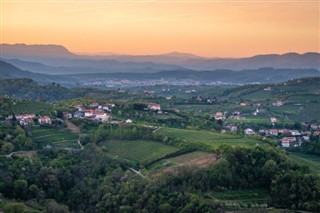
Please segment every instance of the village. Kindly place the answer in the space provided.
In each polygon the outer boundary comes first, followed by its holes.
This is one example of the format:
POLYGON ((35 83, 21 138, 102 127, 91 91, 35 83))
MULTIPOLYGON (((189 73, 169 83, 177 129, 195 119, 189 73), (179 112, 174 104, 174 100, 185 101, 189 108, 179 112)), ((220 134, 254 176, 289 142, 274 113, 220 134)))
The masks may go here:
MULTIPOLYGON (((213 117, 215 121, 220 123, 222 126, 221 133, 238 134, 242 134, 247 137, 261 136, 269 138, 278 143, 278 145, 284 148, 295 147, 301 146, 302 142, 309 142, 314 138, 320 137, 320 125, 314 124, 301 123, 301 129, 271 128, 263 128, 263 126, 256 128, 244 128, 238 123, 231 123, 227 120, 237 120, 239 121, 247 119, 240 111, 234 111, 230 113, 218 111, 214 113, 213 117)), ((129 117, 122 120, 117 119, 113 121, 111 111, 117 105, 114 103, 109 103, 101 104, 97 102, 92 102, 89 104, 77 104, 73 106, 73 110, 60 112, 56 118, 48 115, 41 116, 34 114, 18 114, 14 116, 21 126, 35 125, 37 124, 51 126, 54 120, 61 120, 78 119, 90 122, 104 122, 112 124, 127 123, 133 123, 133 119, 129 117)), ((167 112, 161 110, 161 105, 157 103, 145 102, 143 110, 153 112, 157 114, 168 114, 167 112)), ((256 116, 260 111, 261 104, 254 104, 255 110, 252 114, 252 116, 256 116)), ((280 101, 272 103, 272 107, 278 107, 283 105, 284 103, 280 101)), ((270 117, 270 123, 274 126, 278 121, 276 117, 270 117)), ((242 102, 238 104, 243 107, 247 106, 249 104, 242 102)), ((11 114, 6 120, 10 121, 14 118, 11 114)), ((174 113, 178 113, 181 111, 174 108, 174 113)))

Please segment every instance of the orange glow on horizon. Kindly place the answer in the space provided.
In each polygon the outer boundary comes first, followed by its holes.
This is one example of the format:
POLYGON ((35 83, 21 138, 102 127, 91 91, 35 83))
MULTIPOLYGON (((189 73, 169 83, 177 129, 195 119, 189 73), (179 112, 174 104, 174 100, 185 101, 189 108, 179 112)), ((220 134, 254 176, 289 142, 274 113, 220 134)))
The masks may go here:
POLYGON ((185 1, 181 0, 165 1, 156 0, 144 1, 111 1, 106 0, 88 1, 56 0, 30 1, 0 0, 2 7, 1 43, 52 44, 60 44, 68 48, 71 52, 94 53, 108 52, 139 55, 154 54, 161 54, 174 51, 192 53, 203 56, 224 57, 241 57, 262 54, 294 52, 302 53, 307 52, 320 52, 320 32, 319 15, 320 1, 261 1, 257 0, 237 1, 185 1))

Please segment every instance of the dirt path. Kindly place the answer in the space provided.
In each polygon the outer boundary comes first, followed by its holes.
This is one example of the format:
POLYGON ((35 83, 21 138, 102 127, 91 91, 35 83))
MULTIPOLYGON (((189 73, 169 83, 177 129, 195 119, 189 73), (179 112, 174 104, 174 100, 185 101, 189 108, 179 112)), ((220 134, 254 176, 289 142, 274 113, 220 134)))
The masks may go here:
POLYGON ((81 132, 79 127, 74 124, 70 121, 69 120, 65 120, 65 122, 67 126, 68 129, 70 129, 72 133, 76 134, 80 134, 81 132))

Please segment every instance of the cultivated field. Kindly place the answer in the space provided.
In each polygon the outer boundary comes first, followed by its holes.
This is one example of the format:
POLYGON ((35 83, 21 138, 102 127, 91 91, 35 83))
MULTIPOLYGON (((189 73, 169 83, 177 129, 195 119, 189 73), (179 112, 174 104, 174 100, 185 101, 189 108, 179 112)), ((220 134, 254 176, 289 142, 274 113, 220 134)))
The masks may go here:
POLYGON ((41 148, 44 146, 49 145, 55 148, 79 148, 79 147, 78 143, 77 145, 78 135, 72 133, 68 130, 62 130, 51 128, 32 127, 34 128, 31 129, 32 137, 33 141, 36 143, 39 148, 41 148))
POLYGON ((125 159, 132 161, 136 163, 146 164, 147 163, 163 157, 171 153, 178 151, 178 148, 171 146, 151 141, 137 140, 138 141, 116 140, 110 140, 99 143, 99 146, 103 148, 107 153, 120 158, 125 159))
POLYGON ((261 142, 250 138, 246 138, 239 135, 223 134, 206 131, 187 130, 171 128, 161 128, 157 133, 165 136, 182 139, 188 142, 196 143, 200 143, 211 146, 214 149, 218 147, 220 145, 225 144, 233 146, 252 147, 256 145, 257 144, 264 144, 261 142))
POLYGON ((307 166, 309 166, 312 172, 319 174, 320 174, 320 156, 308 154, 295 152, 291 152, 290 154, 290 158, 296 163, 300 165, 307 166))

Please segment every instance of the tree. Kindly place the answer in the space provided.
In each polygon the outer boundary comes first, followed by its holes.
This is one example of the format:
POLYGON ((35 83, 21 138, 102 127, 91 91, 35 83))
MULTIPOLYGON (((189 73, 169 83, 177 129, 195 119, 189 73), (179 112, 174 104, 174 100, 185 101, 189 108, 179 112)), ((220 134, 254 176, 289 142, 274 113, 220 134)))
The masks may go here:
POLYGON ((14 182, 14 193, 15 197, 19 199, 26 200, 28 195, 28 184, 26 180, 19 179, 14 182))
POLYGON ((8 154, 12 152, 14 148, 15 147, 11 144, 13 143, 7 142, 6 142, 2 145, 1 150, 1 152, 5 154, 8 154))
POLYGON ((25 209, 25 208, 24 204, 20 203, 10 203, 6 205, 5 204, 4 211, 6 213, 23 213, 25 209))

